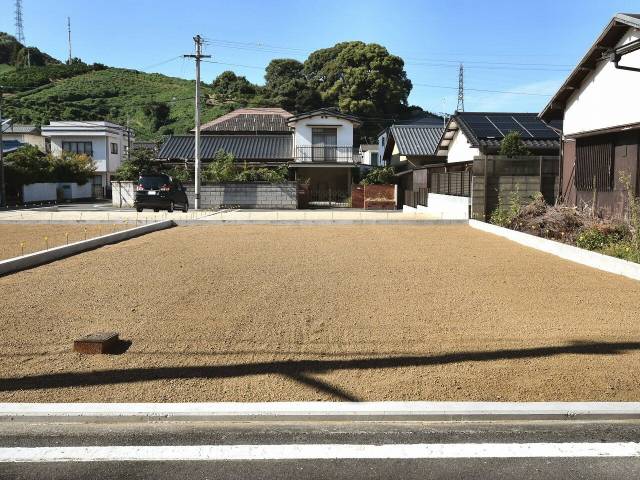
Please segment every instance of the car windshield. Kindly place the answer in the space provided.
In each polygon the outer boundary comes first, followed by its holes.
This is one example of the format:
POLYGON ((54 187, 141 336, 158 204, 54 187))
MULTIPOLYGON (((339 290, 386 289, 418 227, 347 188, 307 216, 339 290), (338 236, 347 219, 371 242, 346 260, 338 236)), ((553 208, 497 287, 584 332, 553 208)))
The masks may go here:
POLYGON ((162 185, 168 185, 172 182, 169 177, 162 175, 156 175, 154 176, 141 176, 138 183, 146 190, 155 190, 159 189, 162 185))

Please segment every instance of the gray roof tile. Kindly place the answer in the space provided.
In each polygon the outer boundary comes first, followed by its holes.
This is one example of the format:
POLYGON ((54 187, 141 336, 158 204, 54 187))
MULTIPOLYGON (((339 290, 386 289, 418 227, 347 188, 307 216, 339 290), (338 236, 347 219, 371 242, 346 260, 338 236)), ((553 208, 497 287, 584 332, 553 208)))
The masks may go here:
MULTIPOLYGON (((237 161, 275 160, 286 161, 292 160, 292 134, 285 135, 201 135, 201 160, 211 160, 219 150, 223 150, 234 155, 237 161)), ((168 138, 162 146, 158 155, 159 159, 176 160, 190 160, 194 158, 194 136, 173 136, 168 138)))
POLYGON ((438 144, 443 131, 442 127, 425 126, 415 125, 395 125, 389 128, 401 155, 409 155, 422 156, 435 155, 438 144))

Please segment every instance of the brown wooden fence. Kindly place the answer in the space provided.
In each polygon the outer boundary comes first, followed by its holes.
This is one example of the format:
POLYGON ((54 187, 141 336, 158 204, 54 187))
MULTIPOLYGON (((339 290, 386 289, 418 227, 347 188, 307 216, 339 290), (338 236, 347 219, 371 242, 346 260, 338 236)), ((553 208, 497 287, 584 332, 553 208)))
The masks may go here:
POLYGON ((429 191, 436 194, 463 196, 469 197, 471 193, 471 187, 472 177, 470 169, 465 171, 455 172, 449 172, 431 173, 429 180, 429 191))

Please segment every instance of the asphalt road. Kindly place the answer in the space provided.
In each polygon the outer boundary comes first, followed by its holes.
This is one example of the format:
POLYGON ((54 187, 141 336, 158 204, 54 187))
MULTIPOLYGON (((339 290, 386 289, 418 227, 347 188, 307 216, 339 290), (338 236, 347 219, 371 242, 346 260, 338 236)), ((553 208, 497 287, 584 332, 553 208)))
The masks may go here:
POLYGON ((42 447, 99 447, 126 446, 128 453, 141 446, 149 447, 146 451, 166 447, 174 458, 169 461, 124 461, 114 458, 109 461, 86 461, 89 450, 78 450, 78 458, 53 462, 0 463, 0 479, 55 479, 84 478, 171 479, 180 478, 219 479, 278 478, 333 479, 344 478, 443 479, 447 478, 496 479, 603 479, 636 478, 640 475, 640 456, 582 457, 559 453, 567 444, 606 448, 640 441, 640 421, 599 422, 555 421, 546 422, 329 422, 270 423, 172 422, 51 425, 47 424, 0 423, 0 456, 19 451, 30 452, 42 447), (345 449, 361 446, 363 452, 377 448, 379 453, 367 458, 366 452, 357 458, 337 459, 333 458, 255 459, 230 460, 226 459, 181 461, 179 452, 192 447, 210 446, 214 448, 235 446, 253 452, 260 458, 262 448, 277 445, 274 456, 280 458, 301 445, 319 452, 333 445, 345 449), (442 445, 453 450, 481 445, 484 456, 460 458, 381 458, 398 447, 442 445), (543 444, 548 456, 508 457, 513 448, 543 444))

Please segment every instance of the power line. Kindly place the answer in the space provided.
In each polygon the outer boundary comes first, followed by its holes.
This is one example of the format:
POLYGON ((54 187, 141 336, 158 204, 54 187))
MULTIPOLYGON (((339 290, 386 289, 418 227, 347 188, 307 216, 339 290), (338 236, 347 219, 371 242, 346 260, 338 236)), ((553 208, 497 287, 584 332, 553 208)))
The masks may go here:
POLYGON ((224 65, 228 66, 232 66, 248 68, 264 70, 266 68, 252 65, 238 64, 234 63, 230 63, 215 61, 208 61, 204 60, 201 62, 206 63, 224 65))
MULTIPOLYGON (((510 94, 515 95, 520 95, 537 96, 548 97, 552 94, 547 94, 528 92, 507 91, 497 90, 482 89, 466 88, 466 90, 479 92, 494 93, 510 94)), ((437 85, 418 83, 412 83, 412 85, 433 88, 449 89, 458 90, 459 87, 447 86, 437 85)))

